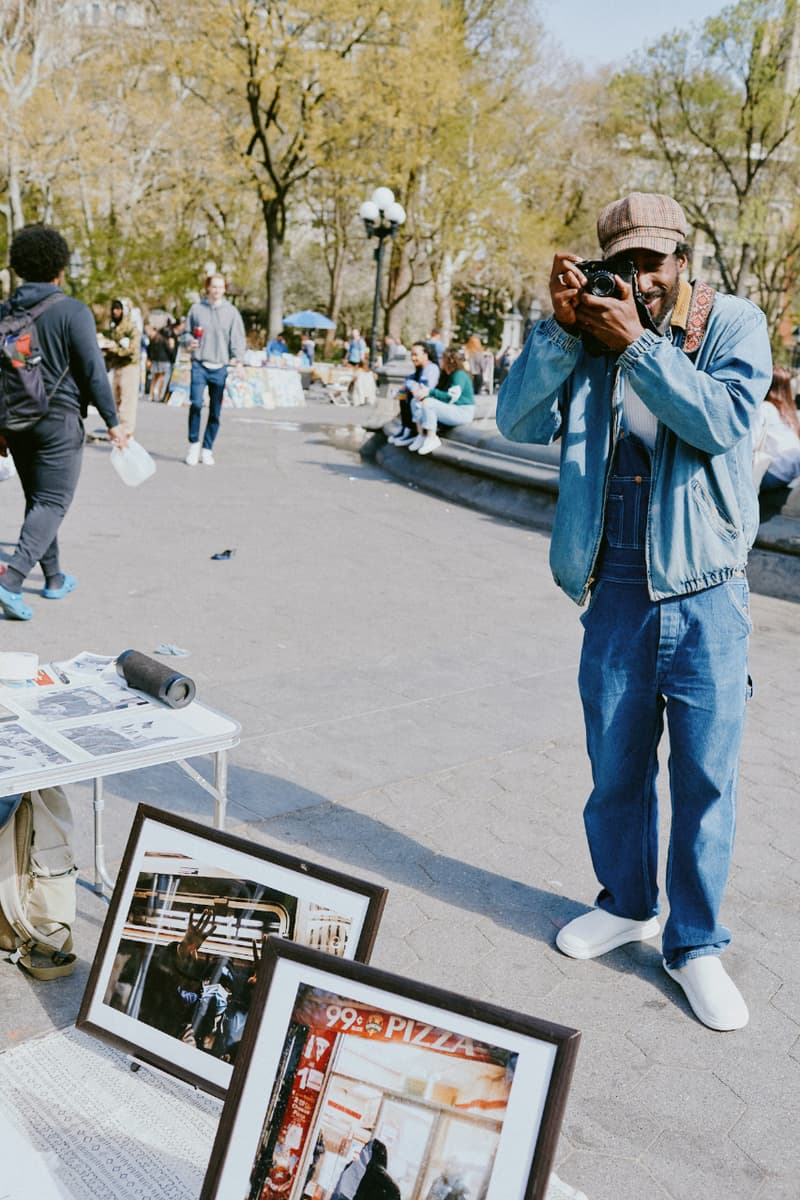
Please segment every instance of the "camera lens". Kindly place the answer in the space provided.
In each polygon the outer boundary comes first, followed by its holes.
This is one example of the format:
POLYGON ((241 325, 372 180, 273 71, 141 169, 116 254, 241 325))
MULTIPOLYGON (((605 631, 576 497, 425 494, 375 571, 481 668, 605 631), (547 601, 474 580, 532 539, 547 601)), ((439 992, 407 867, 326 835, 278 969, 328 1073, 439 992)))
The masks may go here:
POLYGON ((599 271, 591 277, 589 289, 593 295, 600 297, 608 297, 614 295, 616 288, 616 282, 613 274, 606 271, 599 271))

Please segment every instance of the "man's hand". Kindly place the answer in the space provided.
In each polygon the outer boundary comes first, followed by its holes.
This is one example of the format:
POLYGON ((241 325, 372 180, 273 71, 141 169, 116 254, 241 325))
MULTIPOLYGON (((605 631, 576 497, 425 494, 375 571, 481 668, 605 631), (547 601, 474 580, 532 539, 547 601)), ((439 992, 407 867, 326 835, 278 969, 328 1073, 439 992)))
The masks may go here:
POLYGON ((576 310, 581 296, 581 290, 587 281, 575 265, 581 260, 574 254, 558 253, 554 257, 549 284, 554 319, 566 330, 574 334, 580 332, 576 310))
POLYGON ((215 932, 215 920, 211 908, 205 906, 195 922, 195 909, 191 910, 188 917, 188 923, 186 931, 177 949, 177 954, 179 962, 185 962, 189 960, 197 961, 198 951, 205 940, 215 932))
POLYGON ((124 430, 120 424, 109 428, 108 432, 111 443, 119 449, 122 450, 126 448, 130 439, 130 435, 124 430))
POLYGON ((603 345, 613 352, 621 352, 638 339, 644 331, 636 306, 631 284, 615 276, 619 297, 597 297, 582 292, 577 306, 576 315, 579 329, 592 335, 603 345))
POLYGON ((0 433, 0 456, 5 457, 8 455, 8 445, 6 440, 4 436, 0 433))

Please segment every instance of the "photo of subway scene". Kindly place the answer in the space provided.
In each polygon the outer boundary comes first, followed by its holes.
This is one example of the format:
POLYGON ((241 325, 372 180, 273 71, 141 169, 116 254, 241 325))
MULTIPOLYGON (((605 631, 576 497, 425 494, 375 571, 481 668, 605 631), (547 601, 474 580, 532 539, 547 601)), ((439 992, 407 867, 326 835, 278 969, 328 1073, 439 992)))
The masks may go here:
POLYGON ((104 1004, 224 1062, 234 1063, 247 1016, 264 936, 277 935, 335 954, 344 954, 351 920, 304 899, 200 863, 181 853, 147 852, 136 882, 104 996, 104 1004))
MULTIPOLYGON (((518 1055, 397 1013, 370 1007, 303 984, 299 989, 252 1172, 246 1200, 373 1200, 484 1200, 488 1190, 518 1055)), ((229 1153, 236 1153, 235 1128, 229 1153)))

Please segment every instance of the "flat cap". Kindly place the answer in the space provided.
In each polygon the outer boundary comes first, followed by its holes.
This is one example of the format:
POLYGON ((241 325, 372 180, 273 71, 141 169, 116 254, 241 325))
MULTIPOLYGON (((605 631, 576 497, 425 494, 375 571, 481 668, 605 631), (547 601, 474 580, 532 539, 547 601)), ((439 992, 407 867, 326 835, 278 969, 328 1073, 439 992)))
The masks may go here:
POLYGON ((688 232, 688 223, 681 207, 674 199, 664 194, 635 192, 606 206, 599 215, 597 222, 598 239, 605 259, 626 250, 643 249, 662 254, 673 254, 678 242, 685 240, 688 232))

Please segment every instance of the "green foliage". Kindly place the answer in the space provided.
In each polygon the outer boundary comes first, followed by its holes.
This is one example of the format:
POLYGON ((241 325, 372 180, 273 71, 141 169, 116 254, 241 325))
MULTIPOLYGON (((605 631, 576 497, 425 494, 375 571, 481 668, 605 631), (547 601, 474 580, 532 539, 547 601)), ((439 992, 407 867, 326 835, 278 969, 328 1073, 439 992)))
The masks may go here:
POLYGON ((739 0, 693 34, 684 32, 663 38, 649 49, 640 64, 613 80, 610 126, 634 169, 649 170, 661 190, 670 191, 682 204, 695 231, 704 243, 712 271, 724 290, 752 296, 766 311, 775 334, 792 303, 796 287, 794 263, 800 250, 800 234, 796 199, 800 184, 798 63, 797 0, 739 0))

